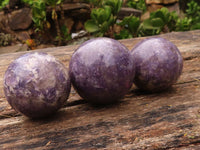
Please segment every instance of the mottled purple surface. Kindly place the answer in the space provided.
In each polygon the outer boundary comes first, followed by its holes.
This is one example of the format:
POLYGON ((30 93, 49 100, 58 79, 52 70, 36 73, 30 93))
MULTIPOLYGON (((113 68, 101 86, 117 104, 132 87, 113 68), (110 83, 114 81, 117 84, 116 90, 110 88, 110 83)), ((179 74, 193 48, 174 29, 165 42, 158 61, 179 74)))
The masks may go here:
POLYGON ((165 39, 161 38, 151 38, 143 40, 139 43, 131 50, 131 54, 133 59, 135 63, 136 71, 134 82, 138 88, 149 91, 161 91, 166 89, 172 86, 173 83, 175 83, 181 74, 183 66, 183 59, 177 47, 171 42, 165 39))
POLYGON ((59 61, 55 59, 56 58, 45 53, 33 52, 35 53, 29 53, 22 56, 17 59, 10 64, 5 74, 4 79, 4 91, 8 102, 16 111, 20 112, 25 115, 32 118, 43 117, 49 115, 53 113, 63 106, 64 103, 67 99, 69 95, 71 85, 70 80, 67 69, 59 61))
POLYGON ((97 38, 88 41, 84 43, 76 50, 71 59, 70 64, 70 73, 71 81, 74 87, 82 98, 92 103, 103 104, 112 103, 122 98, 128 91, 132 84, 132 81, 134 77, 134 68, 133 61, 129 52, 127 48, 117 41, 112 39, 106 38, 97 38))

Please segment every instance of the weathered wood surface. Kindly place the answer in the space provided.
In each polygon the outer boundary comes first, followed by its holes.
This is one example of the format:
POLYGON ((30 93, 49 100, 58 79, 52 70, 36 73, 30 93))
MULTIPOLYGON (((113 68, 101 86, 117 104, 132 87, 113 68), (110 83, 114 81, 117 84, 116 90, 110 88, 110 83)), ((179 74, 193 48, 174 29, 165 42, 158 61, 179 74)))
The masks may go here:
MULTIPOLYGON (((6 101, 3 93, 2 86, 4 72, 11 61, 24 53, 4 54, 0 56, 0 149, 86 149, 126 149, 146 149, 150 150, 157 149, 200 149, 200 31, 190 31, 192 32, 173 33, 162 35, 161 36, 175 43, 180 50, 184 58, 184 65, 183 72, 179 80, 171 90, 158 94, 147 94, 139 91, 133 87, 129 94, 117 104, 111 106, 101 107, 95 107, 86 103, 72 90, 70 97, 65 106, 55 116, 41 120, 31 120, 19 114, 12 110, 6 101)), ((67 66, 71 56, 77 46, 68 46, 66 47, 52 48, 40 50, 49 53, 55 56, 67 66)), ((144 38, 138 38, 120 41, 130 49, 139 41, 144 38)))

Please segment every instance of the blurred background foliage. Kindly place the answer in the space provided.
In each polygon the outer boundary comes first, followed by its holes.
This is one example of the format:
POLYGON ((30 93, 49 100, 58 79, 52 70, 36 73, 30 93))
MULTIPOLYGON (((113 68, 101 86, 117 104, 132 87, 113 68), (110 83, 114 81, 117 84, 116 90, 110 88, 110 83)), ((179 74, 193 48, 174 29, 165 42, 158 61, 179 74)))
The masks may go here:
MULTIPOLYGON (((109 37, 117 39, 123 39, 135 37, 148 36, 175 31, 186 31, 191 30, 200 29, 200 4, 194 0, 187 1, 185 0, 179 0, 180 7, 184 10, 181 15, 175 11, 170 11, 164 7, 155 11, 149 13, 149 18, 142 19, 133 15, 127 16, 120 20, 118 16, 122 6, 127 7, 135 9, 142 11, 142 15, 143 14, 148 11, 147 6, 144 0, 126 0, 126 3, 124 4, 123 0, 87 0, 85 1, 90 7, 90 18, 84 23, 84 27, 87 32, 91 35, 96 37, 103 36, 109 37)), ((63 7, 64 0, 21 0, 21 2, 32 10, 32 19, 34 26, 34 32, 41 34, 47 32, 50 27, 54 24, 56 31, 56 35, 55 39, 58 45, 61 45, 67 41, 71 40, 71 34, 66 25, 61 24, 65 19, 63 7), (50 8, 51 14, 51 19, 53 22, 53 24, 47 20, 47 7, 50 8), (59 8, 59 12, 55 10, 59 8)), ((5 7, 9 4, 9 0, 0 0, 0 10, 4 10, 5 7)), ((8 43, 2 40, 1 45, 8 43)))
MULTIPOLYGON (((122 3, 122 0, 109 0, 107 1, 109 5, 101 5, 104 4, 103 0, 101 4, 99 1, 98 6, 95 2, 94 8, 91 13, 91 19, 85 23, 85 29, 89 32, 94 34, 98 36, 103 36, 108 35, 117 39, 122 39, 143 36, 157 35, 161 33, 167 32, 178 31, 185 31, 197 29, 200 29, 200 6, 197 2, 193 1, 188 2, 185 12, 182 16, 179 16, 177 12, 173 11, 174 12, 169 12, 169 10, 164 7, 154 12, 150 12, 150 17, 144 20, 140 20, 140 18, 134 16, 130 16, 126 17, 122 20, 118 20, 116 19, 122 3), (112 30, 115 25, 121 26, 119 33, 115 33, 112 30), (115 11, 109 11, 112 7, 115 11)), ((144 0, 128 0, 126 5, 135 9, 143 10, 143 14, 147 10, 146 5, 144 0)), ((91 0, 90 3, 94 3, 91 0)))

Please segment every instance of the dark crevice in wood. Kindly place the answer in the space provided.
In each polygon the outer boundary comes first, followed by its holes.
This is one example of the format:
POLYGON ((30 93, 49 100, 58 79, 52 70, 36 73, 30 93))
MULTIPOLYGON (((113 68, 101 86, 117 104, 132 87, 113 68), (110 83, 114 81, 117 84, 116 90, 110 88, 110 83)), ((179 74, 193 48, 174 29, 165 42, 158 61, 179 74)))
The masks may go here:
POLYGON ((193 80, 186 81, 175 83, 174 85, 186 84, 196 82, 200 82, 200 78, 196 78, 193 80))
MULTIPOLYGON (((168 143, 168 145, 173 144, 170 146, 168 146, 164 148, 165 150, 177 148, 188 148, 193 145, 199 145, 200 144, 200 140, 199 139, 200 137, 197 137, 195 138, 198 140, 188 143, 184 144, 180 144, 181 140, 177 140, 171 141, 168 143)), ((157 148, 156 150, 158 150, 157 148)))
POLYGON ((66 107, 70 107, 79 105, 87 103, 86 101, 81 99, 82 100, 76 100, 71 102, 67 102, 65 106, 66 107))
POLYGON ((194 59, 200 57, 200 56, 189 56, 184 58, 185 61, 194 59))
POLYGON ((3 119, 15 117, 21 116, 21 114, 20 114, 16 112, 17 113, 7 114, 0 114, 0 120, 3 119))

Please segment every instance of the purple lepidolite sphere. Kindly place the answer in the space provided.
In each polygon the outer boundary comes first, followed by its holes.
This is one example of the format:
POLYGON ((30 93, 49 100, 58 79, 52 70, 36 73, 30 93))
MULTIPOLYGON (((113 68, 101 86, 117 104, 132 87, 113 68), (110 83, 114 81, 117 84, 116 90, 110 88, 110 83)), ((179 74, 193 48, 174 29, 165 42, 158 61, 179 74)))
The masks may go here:
POLYGON ((123 97, 128 91, 132 85, 132 81, 134 77, 134 67, 132 59, 128 49, 118 41, 108 38, 95 38, 84 43, 75 51, 71 59, 70 64, 70 76, 72 84, 77 91, 81 97, 90 102, 96 104, 106 104, 115 102, 123 97))
POLYGON ((135 85, 139 88, 147 91, 156 92, 161 91, 167 89, 172 86, 173 83, 175 83, 181 74, 183 66, 183 59, 177 47, 171 42, 165 39, 156 37, 154 38, 149 38, 142 41, 137 44, 131 51, 132 59, 133 59, 135 63, 136 71, 134 81, 135 85))
POLYGON ((4 90, 7 100, 12 107, 17 111, 29 117, 33 118, 44 117, 51 114, 61 108, 68 97, 70 92, 70 86, 71 88, 70 80, 67 69, 57 60, 52 56, 45 53, 39 52, 34 52, 23 55, 15 60, 11 63, 6 71, 4 78, 4 90))

